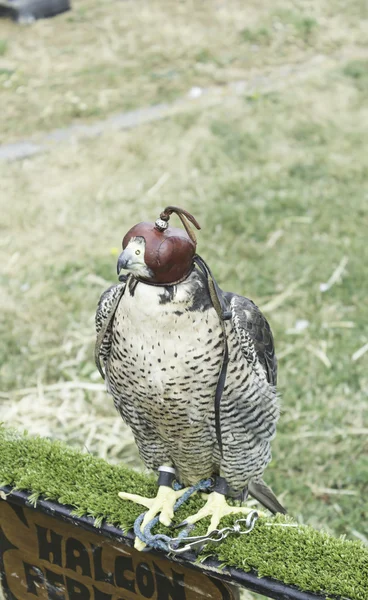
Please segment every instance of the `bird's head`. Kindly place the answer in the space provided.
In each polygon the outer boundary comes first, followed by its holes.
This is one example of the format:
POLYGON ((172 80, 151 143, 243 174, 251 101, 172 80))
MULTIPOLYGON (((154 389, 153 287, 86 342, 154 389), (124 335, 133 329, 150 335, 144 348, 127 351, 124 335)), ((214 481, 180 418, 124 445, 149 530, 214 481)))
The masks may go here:
POLYGON ((182 209, 170 206, 165 209, 155 223, 142 222, 130 229, 124 237, 122 244, 123 250, 119 257, 117 267, 118 276, 123 269, 137 278, 142 279, 150 283, 169 285, 185 279, 193 269, 193 259, 196 248, 196 237, 185 219, 188 219, 197 229, 201 229, 194 217, 182 209), (169 218, 172 213, 176 213, 180 218, 186 230, 168 227, 169 218))

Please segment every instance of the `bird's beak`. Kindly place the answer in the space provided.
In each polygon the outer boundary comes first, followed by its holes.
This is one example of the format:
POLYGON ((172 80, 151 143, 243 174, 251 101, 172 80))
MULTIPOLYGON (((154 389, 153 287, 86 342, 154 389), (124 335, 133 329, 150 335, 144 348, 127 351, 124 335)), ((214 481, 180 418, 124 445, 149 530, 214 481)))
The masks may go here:
POLYGON ((117 274, 119 275, 122 269, 126 269, 128 265, 128 263, 131 257, 130 258, 130 253, 129 253, 126 248, 120 255, 118 259, 117 266, 117 274))

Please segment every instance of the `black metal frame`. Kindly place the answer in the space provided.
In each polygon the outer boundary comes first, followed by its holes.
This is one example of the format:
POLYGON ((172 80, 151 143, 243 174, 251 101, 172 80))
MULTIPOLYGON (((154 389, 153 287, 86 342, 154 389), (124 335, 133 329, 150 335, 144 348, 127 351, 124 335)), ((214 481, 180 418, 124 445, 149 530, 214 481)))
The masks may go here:
MULTIPOLYGON (((230 567, 223 568, 218 562, 209 558, 199 565, 194 563, 196 557, 194 553, 186 553, 180 556, 169 556, 161 552, 152 550, 152 553, 183 565, 224 581, 244 588, 274 600, 326 600, 327 596, 302 591, 294 587, 273 579, 264 577, 259 578, 255 572, 246 572, 230 567)), ((51 501, 40 498, 37 502, 37 510, 49 516, 70 524, 80 527, 90 532, 104 536, 132 547, 134 542, 134 535, 130 532, 125 532, 111 525, 104 524, 100 527, 95 527, 93 517, 79 517, 72 514, 73 508, 51 501)), ((0 492, 6 496, 9 503, 30 508, 35 508, 29 501, 29 494, 23 491, 16 491, 9 487, 1 487, 0 492)), ((1 547, 0 548, 0 574, 3 569, 1 547)))

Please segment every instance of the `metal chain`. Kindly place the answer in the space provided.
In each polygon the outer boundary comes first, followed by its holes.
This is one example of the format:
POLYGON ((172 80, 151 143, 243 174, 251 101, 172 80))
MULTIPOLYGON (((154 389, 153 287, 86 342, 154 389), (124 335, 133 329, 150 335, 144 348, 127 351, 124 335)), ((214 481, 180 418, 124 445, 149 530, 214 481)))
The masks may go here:
MULTIPOLYGON (((200 536, 191 536, 187 534, 194 528, 194 525, 184 528, 177 537, 173 538, 163 534, 152 534, 151 530, 159 521, 159 516, 154 517, 144 528, 141 532, 141 526, 145 513, 140 514, 134 524, 134 534, 149 547, 176 554, 181 554, 191 550, 200 551, 207 543, 218 543, 225 539, 231 534, 243 535, 251 532, 259 516, 257 510, 251 510, 247 517, 236 520, 233 526, 220 529, 215 529, 207 534, 200 536)), ((211 477, 206 480, 202 480, 187 490, 176 502, 174 506, 174 512, 196 492, 208 490, 214 483, 211 477)), ((182 485, 174 483, 174 489, 180 489, 182 485)))
POLYGON ((218 543, 227 538, 231 534, 243 535, 250 533, 253 529, 255 524, 259 517, 258 512, 253 509, 246 518, 236 520, 233 526, 220 529, 215 529, 206 535, 200 536, 190 536, 173 538, 167 543, 168 547, 168 551, 176 554, 180 554, 192 550, 201 550, 203 546, 209 543, 218 543), (182 543, 184 546, 180 547, 182 543))

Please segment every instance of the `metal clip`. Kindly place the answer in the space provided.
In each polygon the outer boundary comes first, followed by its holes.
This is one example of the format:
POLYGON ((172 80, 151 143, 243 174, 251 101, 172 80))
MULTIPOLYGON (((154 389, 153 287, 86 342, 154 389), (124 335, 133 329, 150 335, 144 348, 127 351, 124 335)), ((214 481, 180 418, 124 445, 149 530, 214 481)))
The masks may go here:
POLYGON ((201 551, 204 545, 211 543, 218 543, 227 538, 231 534, 243 535, 251 532, 259 516, 257 511, 253 510, 248 515, 246 518, 236 520, 232 527, 225 527, 221 529, 216 529, 203 536, 192 536, 172 538, 168 543, 169 552, 176 554, 181 554, 188 551, 193 550, 201 551), (245 524, 245 529, 242 529, 242 524, 245 524), (184 542, 184 546, 180 547, 184 542))

